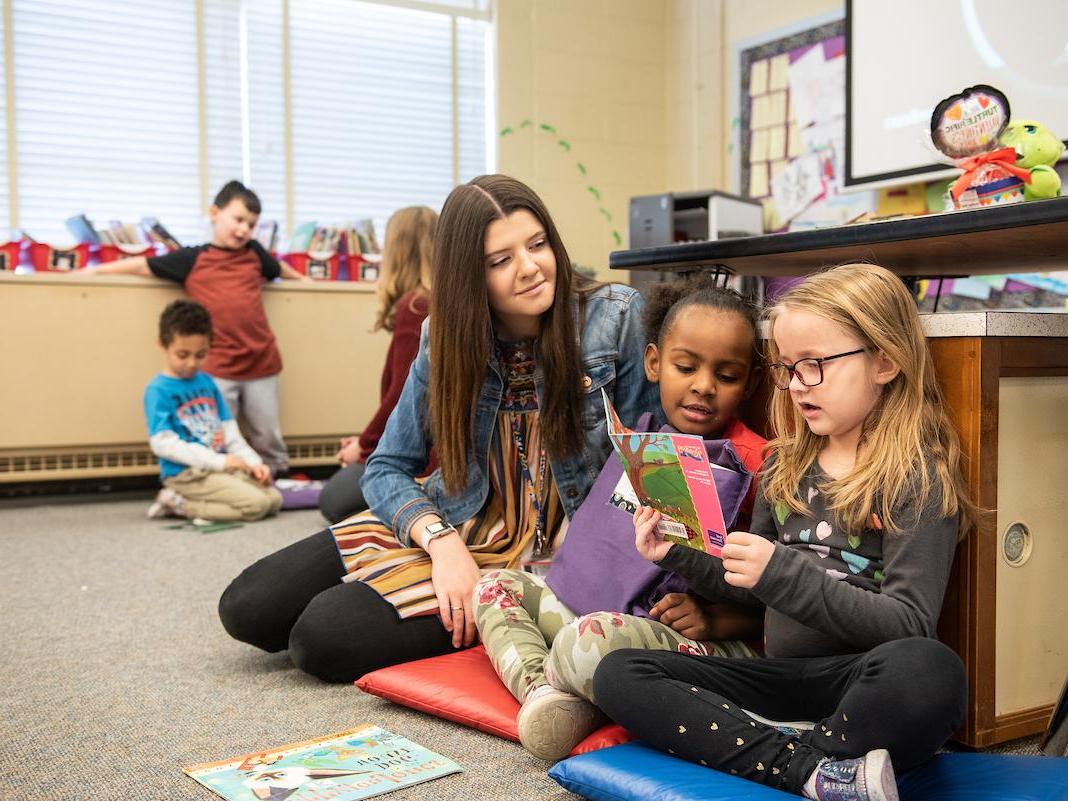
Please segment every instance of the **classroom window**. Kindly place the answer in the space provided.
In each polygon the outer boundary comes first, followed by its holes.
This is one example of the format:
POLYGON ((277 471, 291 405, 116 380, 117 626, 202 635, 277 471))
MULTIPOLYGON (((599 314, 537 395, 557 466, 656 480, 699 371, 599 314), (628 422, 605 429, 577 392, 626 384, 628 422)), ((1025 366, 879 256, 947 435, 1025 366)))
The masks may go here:
MULTIPOLYGON (((207 235, 204 209, 220 186, 232 177, 244 180, 262 197, 265 219, 277 219, 283 228, 313 220, 325 225, 371 216, 380 228, 395 208, 421 202, 437 208, 454 183, 488 171, 488 47, 490 19, 489 0, 204 0, 176 3, 165 0, 10 0, 15 58, 0 76, 0 98, 8 76, 14 87, 14 173, 0 175, 0 214, 42 241, 69 241, 63 220, 82 211, 100 228, 114 218, 136 223, 144 214, 158 217, 182 242, 199 242, 207 235)), ((0 151, 5 153, 6 115, 0 115, 0 151)))

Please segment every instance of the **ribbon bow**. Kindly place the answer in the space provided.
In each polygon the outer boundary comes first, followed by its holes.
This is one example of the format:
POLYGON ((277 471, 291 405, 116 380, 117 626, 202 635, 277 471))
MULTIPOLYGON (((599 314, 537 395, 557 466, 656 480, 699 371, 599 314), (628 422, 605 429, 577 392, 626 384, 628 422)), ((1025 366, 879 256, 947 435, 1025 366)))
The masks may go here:
POLYGON ((955 200, 959 198, 961 194, 969 188, 974 177, 979 168, 985 164, 993 164, 1026 183, 1031 183, 1031 174, 1029 170, 1015 166, 1017 155, 1015 148, 1005 147, 997 150, 991 151, 960 160, 956 165, 963 170, 962 175, 957 178, 951 186, 950 193, 955 200))

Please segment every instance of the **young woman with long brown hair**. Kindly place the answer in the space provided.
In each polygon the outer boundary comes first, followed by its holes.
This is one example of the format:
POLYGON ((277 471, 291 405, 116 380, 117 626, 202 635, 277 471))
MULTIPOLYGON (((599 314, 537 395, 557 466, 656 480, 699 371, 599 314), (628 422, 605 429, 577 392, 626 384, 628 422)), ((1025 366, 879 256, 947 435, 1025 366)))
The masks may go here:
POLYGON ((360 484, 370 454, 375 450, 389 416, 399 399, 411 365, 418 351, 421 327, 429 312, 429 299, 432 281, 432 248, 438 214, 427 206, 412 206, 395 211, 387 223, 377 295, 379 303, 373 330, 385 330, 392 334, 381 381, 380 405, 360 435, 342 438, 336 457, 342 468, 325 483, 319 501, 320 510, 331 524, 368 508, 360 484))
POLYGON ((430 316, 403 392, 369 461, 362 486, 371 510, 260 560, 235 579, 220 600, 220 616, 230 635, 269 651, 288 650, 297 666, 328 681, 349 681, 379 667, 443 653, 475 642, 472 591, 483 570, 547 562, 569 519, 585 497, 610 451, 600 394, 605 389, 626 424, 656 403, 655 389, 644 378, 640 295, 626 286, 597 284, 573 272, 565 247, 542 201, 529 187, 509 177, 482 176, 452 190, 441 211, 434 246, 434 279, 430 316), (432 445, 441 465, 424 483, 415 480, 427 466, 432 445))

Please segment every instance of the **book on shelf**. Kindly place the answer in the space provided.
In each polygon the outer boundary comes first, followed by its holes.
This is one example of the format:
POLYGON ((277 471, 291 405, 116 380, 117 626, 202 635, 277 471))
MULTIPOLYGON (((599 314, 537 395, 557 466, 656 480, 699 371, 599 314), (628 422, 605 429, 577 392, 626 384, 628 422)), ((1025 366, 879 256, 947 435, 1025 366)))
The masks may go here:
POLYGON ((141 228, 150 241, 161 244, 171 250, 176 250, 182 247, 179 241, 154 217, 144 217, 141 221, 141 228))
POLYGON ((337 733, 215 762, 184 766, 182 771, 227 801, 356 801, 463 771, 458 764, 405 738, 373 725, 368 724, 337 733))
POLYGON ((84 244, 97 245, 101 244, 101 238, 90 221, 84 213, 72 216, 65 221, 65 226, 73 237, 76 244, 84 244))
POLYGON ((317 223, 314 221, 299 224, 294 230, 290 242, 289 251, 295 253, 308 251, 310 243, 317 229, 317 223))
POLYGON ((375 232, 373 219, 369 218, 357 220, 352 224, 359 241, 361 253, 380 253, 381 251, 375 232))
POLYGON ((260 245, 269 253, 273 253, 276 248, 278 236, 278 222, 275 220, 261 220, 257 228, 256 238, 260 245))
POLYGON ((615 492, 620 494, 622 502, 655 508, 662 514, 656 530, 667 540, 720 557, 726 536, 726 528, 714 476, 716 466, 710 462, 703 440, 700 436, 671 432, 634 432, 623 425, 603 389, 602 394, 610 441, 622 463, 627 484, 620 483, 615 492), (629 489, 634 498, 625 497, 629 489))

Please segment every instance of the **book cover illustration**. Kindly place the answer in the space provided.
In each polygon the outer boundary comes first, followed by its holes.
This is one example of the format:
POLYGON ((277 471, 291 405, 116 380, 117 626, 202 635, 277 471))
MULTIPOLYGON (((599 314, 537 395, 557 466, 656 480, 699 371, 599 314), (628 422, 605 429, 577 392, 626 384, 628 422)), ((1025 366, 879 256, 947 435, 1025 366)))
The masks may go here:
POLYGON ((365 725, 350 730, 217 762, 185 766, 182 771, 227 801, 355 801, 390 792, 394 790, 463 771, 458 764, 407 739, 372 725, 365 725))
POLYGON ((613 502, 618 495, 620 505, 634 503, 628 497, 629 493, 639 504, 657 509, 663 515, 656 528, 666 539, 720 557, 725 540, 726 528, 710 462, 702 438, 694 435, 666 432, 635 432, 623 426, 606 394, 602 391, 610 441, 622 463, 628 487, 618 486, 613 494, 613 502))

